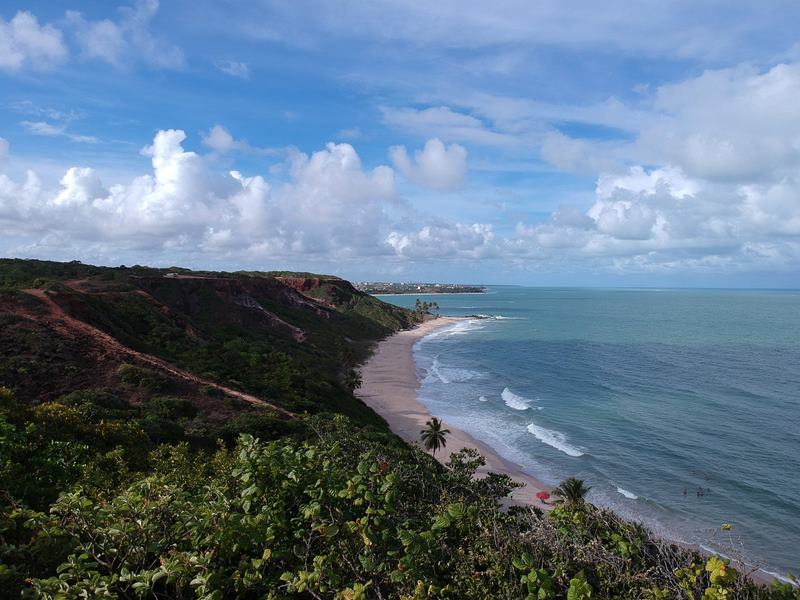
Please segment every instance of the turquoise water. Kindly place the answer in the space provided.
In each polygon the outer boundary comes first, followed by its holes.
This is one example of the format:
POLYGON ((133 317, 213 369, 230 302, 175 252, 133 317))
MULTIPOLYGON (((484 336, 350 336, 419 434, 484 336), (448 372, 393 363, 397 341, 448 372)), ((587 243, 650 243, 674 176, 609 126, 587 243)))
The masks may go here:
MULTIPOLYGON (((644 523, 660 535, 736 556, 774 573, 800 572, 800 291, 561 289, 497 287, 482 295, 419 295, 422 300, 437 300, 444 315, 483 314, 494 318, 461 322, 420 341, 414 351, 421 380, 420 399, 435 414, 476 436, 550 485, 572 475, 585 479, 593 487, 589 499, 644 523), (733 523, 732 535, 719 531, 722 523, 733 523)), ((381 297, 402 306, 413 306, 416 296, 381 297)))

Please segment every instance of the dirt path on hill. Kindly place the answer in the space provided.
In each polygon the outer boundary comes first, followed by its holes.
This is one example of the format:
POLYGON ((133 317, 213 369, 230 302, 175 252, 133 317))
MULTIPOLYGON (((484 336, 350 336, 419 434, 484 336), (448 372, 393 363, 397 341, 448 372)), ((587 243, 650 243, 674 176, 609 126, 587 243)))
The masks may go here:
POLYGON ((253 405, 270 409, 290 417, 295 417, 294 413, 263 400, 253 395, 242 392, 199 377, 157 357, 137 351, 122 344, 117 339, 103 331, 85 322, 71 316, 43 290, 37 289, 27 289, 22 291, 41 300, 50 311, 48 324, 64 335, 71 336, 77 333, 89 338, 109 353, 126 356, 194 384, 208 386, 220 391, 227 395, 240 399, 253 405))

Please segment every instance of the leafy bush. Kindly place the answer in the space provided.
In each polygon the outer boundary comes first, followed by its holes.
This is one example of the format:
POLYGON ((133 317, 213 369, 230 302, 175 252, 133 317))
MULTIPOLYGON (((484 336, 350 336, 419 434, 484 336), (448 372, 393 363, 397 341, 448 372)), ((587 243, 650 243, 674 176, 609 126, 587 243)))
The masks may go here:
POLYGON ((199 412, 197 407, 191 402, 185 399, 170 397, 155 397, 143 403, 143 411, 148 415, 154 415, 166 419, 174 420, 194 418, 199 412))
POLYGON ((289 435, 306 433, 307 431, 303 423, 293 420, 289 420, 266 414, 248 414, 238 416, 230 420, 216 432, 217 436, 228 443, 233 443, 242 434, 248 434, 265 441, 278 439, 289 435))
POLYGON ((343 417, 309 420, 314 437, 308 440, 286 438, 268 444, 244 434, 232 452, 221 448, 214 455, 191 453, 186 445, 162 448, 152 456, 153 472, 105 499, 79 489, 61 495, 34 535, 68 548, 56 572, 32 578, 30 592, 41 598, 116 597, 282 598, 287 597, 342 598, 565 598, 572 600, 603 598, 786 598, 775 589, 758 588, 718 558, 705 562, 695 553, 662 543, 643 530, 587 503, 560 506, 549 516, 525 507, 502 512, 498 504, 514 485, 508 477, 495 475, 479 481, 471 476, 483 460, 472 450, 454 455, 446 469, 418 450, 381 444, 367 439, 343 417))
POLYGON ((136 386, 150 392, 162 391, 168 388, 170 384, 169 378, 160 373, 150 369, 134 365, 127 363, 123 363, 117 370, 117 374, 124 383, 136 386))
POLYGON ((103 390, 88 389, 86 390, 77 390, 58 398, 57 403, 65 406, 82 407, 91 412, 94 417, 120 417, 132 408, 126 400, 116 395, 103 390))

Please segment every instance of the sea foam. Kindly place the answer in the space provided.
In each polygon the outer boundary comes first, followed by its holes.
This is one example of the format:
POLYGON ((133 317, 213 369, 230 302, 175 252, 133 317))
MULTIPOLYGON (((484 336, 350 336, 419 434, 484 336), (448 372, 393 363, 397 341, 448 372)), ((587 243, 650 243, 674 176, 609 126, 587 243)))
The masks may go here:
POLYGON ((572 457, 578 457, 584 455, 583 451, 567 442, 566 435, 560 432, 554 430, 550 430, 532 423, 527 426, 529 432, 542 442, 572 457))
POLYGON ((467 369, 444 367, 440 362, 437 355, 433 360, 427 376, 424 381, 427 382, 434 382, 437 380, 445 384, 467 381, 481 376, 481 373, 467 369))
POLYGON ((459 322, 453 327, 447 331, 447 336, 465 335, 473 331, 483 329, 484 327, 479 319, 471 319, 473 320, 461 321, 459 322))
POLYGON ((510 391, 508 387, 505 387, 502 392, 501 396, 506 405, 510 408, 521 411, 529 409, 529 400, 510 391))
POLYGON ((624 489, 620 487, 616 487, 616 491, 625 497, 629 499, 635 500, 638 499, 638 496, 629 491, 624 489))

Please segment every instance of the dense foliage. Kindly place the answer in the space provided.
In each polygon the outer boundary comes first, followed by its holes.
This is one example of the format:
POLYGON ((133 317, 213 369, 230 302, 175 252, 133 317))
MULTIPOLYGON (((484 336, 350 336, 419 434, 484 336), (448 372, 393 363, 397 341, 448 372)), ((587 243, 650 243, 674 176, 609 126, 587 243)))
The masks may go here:
POLYGON ((345 417, 309 420, 309 437, 263 442, 245 434, 231 450, 221 447, 214 453, 192 452, 186 444, 164 446, 151 453, 149 473, 106 481, 103 488, 81 479, 78 485, 68 486, 47 513, 34 512, 13 501, 0 528, 0 583, 4 589, 21 588, 27 596, 45 598, 264 598, 301 597, 330 598, 691 598, 798 598, 789 587, 758 588, 719 559, 703 560, 699 556, 652 538, 645 529, 585 503, 561 505, 547 515, 528 507, 500 511, 500 501, 514 485, 508 477, 495 475, 479 481, 471 476, 483 460, 471 450, 455 454, 445 468, 418 450, 388 443, 356 428, 345 417))

